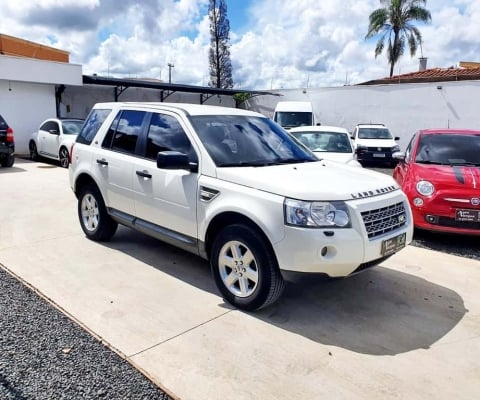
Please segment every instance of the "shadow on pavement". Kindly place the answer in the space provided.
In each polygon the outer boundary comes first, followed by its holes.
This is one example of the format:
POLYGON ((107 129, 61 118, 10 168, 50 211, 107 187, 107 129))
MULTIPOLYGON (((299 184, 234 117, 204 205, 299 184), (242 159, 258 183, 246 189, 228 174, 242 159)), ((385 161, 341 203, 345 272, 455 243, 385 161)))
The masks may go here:
MULTIPOLYGON (((467 312, 462 299, 456 292, 412 275, 381 267, 377 267, 345 279, 329 279, 319 275, 289 274, 286 289, 279 301, 271 307, 248 314, 265 322, 323 344, 344 348, 355 352, 374 355, 394 355, 422 348, 426 349, 455 327, 467 312)), ((182 281, 213 294, 219 294, 211 276, 208 262, 174 247, 120 226, 118 232, 107 246, 116 249, 182 281)), ((228 303, 218 305, 231 309, 228 303)))

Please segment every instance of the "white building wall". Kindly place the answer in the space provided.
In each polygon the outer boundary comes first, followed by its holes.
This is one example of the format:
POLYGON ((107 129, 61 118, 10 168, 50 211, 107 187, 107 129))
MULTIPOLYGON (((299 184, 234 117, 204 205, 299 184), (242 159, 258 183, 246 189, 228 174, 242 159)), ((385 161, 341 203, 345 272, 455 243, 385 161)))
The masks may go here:
POLYGON ((41 60, 22 57, 17 57, 0 55, 0 79, 38 83, 57 84, 82 85, 82 65, 41 60))
POLYGON ((403 150, 406 146, 411 136, 416 130, 424 128, 463 128, 480 129, 480 81, 459 81, 453 82, 401 84, 362 86, 349 86, 329 88, 277 90, 283 96, 258 96, 247 101, 244 107, 261 113, 271 118, 277 101, 308 101, 312 102, 316 118, 322 125, 334 125, 343 127, 350 131, 358 123, 383 123, 389 127, 394 135, 401 138, 399 144, 403 150))
POLYGON ((45 119, 56 115, 55 89, 55 85, 38 84, 13 81, 0 80, 0 113, 12 128, 14 132, 15 142, 15 154, 28 154, 28 141, 31 135, 45 119))
POLYGON ((20 155, 28 155, 28 142, 31 135, 46 118, 57 117, 55 91, 56 85, 82 85, 83 80, 82 73, 82 66, 73 64, 47 61, 28 58, 0 55, 0 112, 11 126, 14 131, 15 143, 15 154, 20 155))

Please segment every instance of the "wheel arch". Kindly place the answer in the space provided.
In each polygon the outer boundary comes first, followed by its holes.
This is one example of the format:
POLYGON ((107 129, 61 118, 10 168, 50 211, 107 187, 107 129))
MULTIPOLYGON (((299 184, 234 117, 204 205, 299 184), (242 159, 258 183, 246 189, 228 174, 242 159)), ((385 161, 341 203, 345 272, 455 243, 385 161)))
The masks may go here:
POLYGON ((92 176, 86 173, 81 173, 75 180, 73 190, 73 191, 78 199, 78 194, 82 188, 89 184, 94 184, 98 189, 102 195, 103 197, 103 194, 99 186, 92 176))
POLYGON ((230 225, 241 224, 245 225, 256 231, 265 241, 270 250, 272 255, 276 258, 272 243, 271 242, 268 237, 259 225, 254 221, 248 217, 238 212, 224 212, 215 216, 210 222, 206 231, 204 247, 204 254, 207 259, 210 259, 213 242, 218 233, 224 228, 230 225))

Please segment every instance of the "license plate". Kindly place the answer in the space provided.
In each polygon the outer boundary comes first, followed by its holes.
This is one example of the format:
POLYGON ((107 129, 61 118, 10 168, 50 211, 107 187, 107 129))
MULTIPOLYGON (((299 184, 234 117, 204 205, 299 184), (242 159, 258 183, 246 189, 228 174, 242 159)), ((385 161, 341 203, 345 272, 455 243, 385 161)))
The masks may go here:
POLYGON ((457 209, 455 215, 455 219, 456 221, 467 222, 480 222, 480 210, 459 209, 457 209))
POLYGON ((374 152, 373 157, 384 158, 385 158, 385 154, 383 153, 375 153, 374 152))
POLYGON ((393 254, 406 246, 406 233, 397 236, 383 241, 382 242, 381 251, 381 255, 383 256, 387 256, 393 254))

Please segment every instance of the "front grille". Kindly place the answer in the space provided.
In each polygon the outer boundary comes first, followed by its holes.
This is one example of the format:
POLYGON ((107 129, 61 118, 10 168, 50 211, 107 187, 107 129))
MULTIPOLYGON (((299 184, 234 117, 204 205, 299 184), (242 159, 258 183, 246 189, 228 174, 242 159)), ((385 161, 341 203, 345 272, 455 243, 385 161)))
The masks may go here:
POLYGON ((438 221, 436 225, 448 227, 458 228, 465 229, 480 230, 480 222, 462 221, 457 221, 453 218, 443 217, 438 217, 438 221))
POLYGON ((367 233, 370 240, 376 237, 398 229, 406 224, 407 220, 404 204, 405 203, 401 202, 396 204, 381 208, 362 212, 361 215, 364 222, 367 233))
POLYGON ((391 147, 367 147, 367 150, 371 152, 391 152, 391 147))

